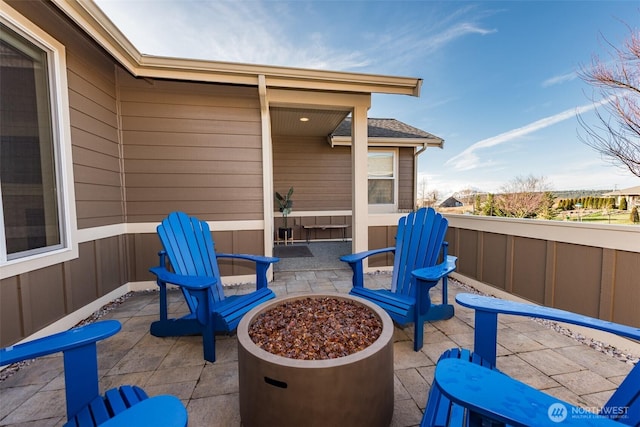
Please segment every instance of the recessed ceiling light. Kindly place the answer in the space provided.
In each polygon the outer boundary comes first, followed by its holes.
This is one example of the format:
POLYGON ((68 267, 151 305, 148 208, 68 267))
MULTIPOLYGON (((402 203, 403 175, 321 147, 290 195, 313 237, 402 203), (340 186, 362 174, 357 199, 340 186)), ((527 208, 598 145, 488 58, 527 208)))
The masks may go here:
POLYGON ((308 122, 310 119, 307 117, 301 117, 299 120, 302 122, 308 122))

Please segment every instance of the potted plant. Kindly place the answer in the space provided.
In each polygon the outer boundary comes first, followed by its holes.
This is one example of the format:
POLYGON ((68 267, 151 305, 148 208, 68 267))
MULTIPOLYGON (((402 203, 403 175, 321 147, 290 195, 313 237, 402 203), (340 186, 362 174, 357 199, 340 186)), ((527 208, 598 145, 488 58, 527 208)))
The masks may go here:
POLYGON ((292 186, 284 197, 279 193, 275 191, 275 199, 278 204, 279 211, 283 214, 283 227, 279 227, 278 233, 278 237, 282 239, 292 238, 292 228, 288 227, 288 216, 291 212, 293 203, 291 197, 293 193, 294 189, 292 186))

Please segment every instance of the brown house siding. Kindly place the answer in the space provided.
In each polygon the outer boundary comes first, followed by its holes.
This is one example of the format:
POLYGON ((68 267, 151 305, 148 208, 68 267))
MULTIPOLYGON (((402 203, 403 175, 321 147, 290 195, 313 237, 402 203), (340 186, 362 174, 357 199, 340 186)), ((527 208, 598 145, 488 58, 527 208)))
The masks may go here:
POLYGON ((0 300, 2 304, 0 311, 0 346, 10 345, 26 337, 103 296, 128 282, 126 240, 126 236, 117 236, 79 244, 79 258, 74 260, 11 277, 0 281, 0 300))
POLYGON ((294 202, 293 211, 351 210, 352 206, 351 197, 351 155, 349 147, 330 147, 325 137, 305 137, 273 136, 274 189, 284 195, 292 185, 295 191, 293 197, 294 202))
POLYGON ((75 184, 78 229, 120 223, 124 220, 118 147, 115 73, 115 67, 112 59, 54 7, 46 3, 36 2, 10 1, 12 6, 65 45, 67 66, 67 74, 74 176, 75 184))
MULTIPOLYGON (((13 7, 65 45, 66 54, 70 125, 76 202, 77 224, 79 229, 120 223, 124 222, 117 126, 115 67, 112 59, 54 7, 44 2, 18 2, 10 2, 13 7)), ((123 237, 112 237, 79 244, 79 257, 75 260, 32 271, 0 281, 0 346, 8 345, 28 336, 119 287, 128 281, 126 270, 126 256, 123 237)))
POLYGON ((122 70, 118 75, 122 116, 122 131, 124 146, 124 166, 126 177, 127 222, 158 222, 171 211, 181 210, 205 220, 254 220, 263 218, 261 126, 257 88, 143 79, 136 79, 122 70))
POLYGON ((398 209, 403 210, 410 210, 415 208, 415 203, 416 203, 414 191, 415 191, 414 180, 414 168, 415 164, 414 159, 414 148, 399 148, 399 162, 398 185, 398 209))
MULTIPOLYGON (((341 146, 331 147, 327 142, 325 137, 307 137, 273 136, 274 187, 277 192, 284 193, 293 185, 294 189, 294 215, 296 210, 305 211, 340 210, 352 210, 351 148, 341 146)), ((399 153, 398 190, 398 208, 404 210, 414 208, 414 148, 400 148, 399 153)))

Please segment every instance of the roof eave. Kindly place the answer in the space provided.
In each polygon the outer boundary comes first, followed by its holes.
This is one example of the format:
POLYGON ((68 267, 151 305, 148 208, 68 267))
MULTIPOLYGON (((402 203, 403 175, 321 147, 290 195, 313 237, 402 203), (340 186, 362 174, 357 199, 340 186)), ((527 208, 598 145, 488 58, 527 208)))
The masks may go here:
MULTIPOLYGON (((416 147, 429 148, 427 147, 443 148, 444 140, 437 138, 401 138, 379 137, 368 137, 368 146, 373 147, 416 147)), ((352 140, 350 136, 331 136, 327 139, 332 147, 339 146, 351 146, 352 140)))
POLYGON ((141 54, 116 26, 92 0, 52 0, 55 4, 132 74, 138 77, 159 78, 225 83, 258 85, 258 76, 265 76, 267 86, 271 87, 365 93, 401 94, 419 97, 423 79, 416 78, 296 68, 189 59, 164 57, 141 54))

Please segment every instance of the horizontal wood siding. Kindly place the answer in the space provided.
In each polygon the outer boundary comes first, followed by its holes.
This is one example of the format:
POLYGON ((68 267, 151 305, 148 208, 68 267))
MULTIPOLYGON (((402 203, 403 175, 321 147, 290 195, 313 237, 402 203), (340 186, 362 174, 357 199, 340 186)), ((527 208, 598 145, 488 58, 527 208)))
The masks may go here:
MULTIPOLYGON (((13 7, 64 45, 66 54, 70 125, 78 229, 124 223, 124 212, 117 119, 115 61, 50 2, 10 1, 13 7)), ((32 271, 0 281, 0 346, 8 345, 30 335, 128 282, 126 251, 123 238, 117 236, 79 244, 79 257, 71 261, 32 271)))
POLYGON ((120 223, 124 221, 118 140, 118 125, 116 104, 115 61, 72 23, 54 6, 44 2, 30 2, 19 1, 10 2, 12 6, 65 45, 66 53, 72 148, 78 229, 120 223))
POLYGON ((205 220, 254 220, 263 218, 261 127, 257 88, 213 84, 137 79, 121 71, 118 75, 124 149, 124 166, 126 177, 126 206, 128 222, 158 222, 172 211, 180 210, 205 220))
POLYGON ((303 137, 273 136, 274 190, 284 195, 290 187, 294 187, 293 202, 293 210, 311 211, 334 210, 348 210, 352 209, 351 158, 350 147, 331 147, 323 137, 303 137))
POLYGON ((415 191, 414 180, 414 168, 415 164, 414 159, 414 148, 399 148, 399 155, 398 188, 398 209, 403 210, 411 210, 415 209, 416 199, 414 192, 415 191))

